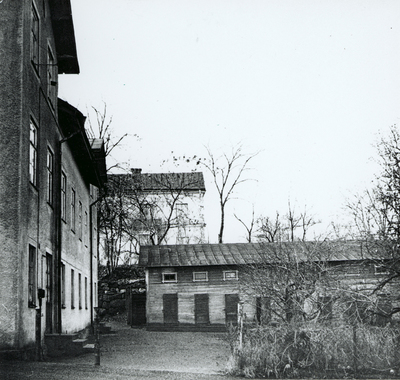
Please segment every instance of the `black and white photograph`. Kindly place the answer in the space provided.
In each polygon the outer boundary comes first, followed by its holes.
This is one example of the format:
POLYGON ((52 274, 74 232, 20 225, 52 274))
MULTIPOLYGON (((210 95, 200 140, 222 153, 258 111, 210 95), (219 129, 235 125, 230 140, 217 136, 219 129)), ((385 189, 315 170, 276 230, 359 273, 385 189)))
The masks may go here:
POLYGON ((238 379, 398 379, 400 375, 400 1, 394 0, 114 0, 0 0, 0 378, 5 380, 48 379, 60 380, 93 379, 229 380, 238 379))

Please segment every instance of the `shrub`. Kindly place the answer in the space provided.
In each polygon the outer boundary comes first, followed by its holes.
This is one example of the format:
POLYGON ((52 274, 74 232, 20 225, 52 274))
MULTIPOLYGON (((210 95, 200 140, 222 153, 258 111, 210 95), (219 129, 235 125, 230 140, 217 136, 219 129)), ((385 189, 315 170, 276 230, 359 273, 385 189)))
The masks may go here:
POLYGON ((296 378, 317 376, 322 377, 333 376, 342 377, 378 374, 384 374, 388 376, 399 370, 399 359, 396 355, 399 339, 399 330, 390 326, 382 327, 375 327, 364 325, 352 326, 346 325, 336 326, 308 324, 295 325, 288 324, 277 326, 259 326, 251 328, 245 328, 243 332, 243 343, 240 348, 238 341, 239 330, 231 329, 229 334, 232 350, 231 373, 247 377, 288 378, 296 378))

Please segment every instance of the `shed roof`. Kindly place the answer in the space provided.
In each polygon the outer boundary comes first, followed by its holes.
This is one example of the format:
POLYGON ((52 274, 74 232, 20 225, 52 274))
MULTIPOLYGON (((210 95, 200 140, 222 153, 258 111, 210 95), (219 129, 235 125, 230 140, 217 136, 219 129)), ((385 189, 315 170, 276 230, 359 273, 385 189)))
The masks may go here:
POLYGON ((203 244, 181 245, 164 245, 140 246, 139 265, 146 267, 205 266, 226 265, 237 265, 252 264, 269 261, 270 262, 275 258, 300 261, 312 260, 345 261, 354 260, 373 259, 372 255, 361 242, 328 242, 314 242, 262 243, 203 244))

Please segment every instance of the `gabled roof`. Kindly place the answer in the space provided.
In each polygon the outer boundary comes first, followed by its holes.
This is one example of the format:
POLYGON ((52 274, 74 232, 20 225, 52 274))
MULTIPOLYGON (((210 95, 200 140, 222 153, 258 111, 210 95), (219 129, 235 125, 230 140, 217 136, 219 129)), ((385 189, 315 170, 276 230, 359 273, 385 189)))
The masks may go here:
POLYGON ((88 182, 100 188, 103 187, 106 180, 104 147, 101 140, 97 139, 91 143, 87 137, 84 127, 85 117, 80 111, 62 99, 58 99, 58 112, 59 124, 64 136, 63 143, 67 144, 84 179, 88 182), (92 143, 94 147, 92 150, 92 143))
POLYGON ((58 70, 59 74, 79 74, 79 66, 77 56, 76 44, 74 30, 70 0, 50 0, 49 2, 52 25, 55 41, 56 50, 58 65, 58 70))
POLYGON ((112 180, 116 180, 121 179, 120 183, 126 187, 125 191, 129 192, 129 186, 131 185, 133 189, 147 192, 158 191, 162 192, 179 191, 205 191, 204 177, 202 172, 174 173, 141 173, 140 169, 132 170, 132 173, 126 174, 109 174, 109 178, 112 180))
POLYGON ((248 243, 214 244, 172 245, 164 245, 140 246, 139 265, 146 267, 166 267, 189 266, 235 265, 254 264, 264 262, 271 262, 275 256, 283 259, 283 255, 287 255, 288 260, 295 260, 299 262, 309 260, 313 260, 317 261, 324 260, 336 262, 341 261, 372 259, 371 253, 359 242, 290 242, 286 243, 248 243))

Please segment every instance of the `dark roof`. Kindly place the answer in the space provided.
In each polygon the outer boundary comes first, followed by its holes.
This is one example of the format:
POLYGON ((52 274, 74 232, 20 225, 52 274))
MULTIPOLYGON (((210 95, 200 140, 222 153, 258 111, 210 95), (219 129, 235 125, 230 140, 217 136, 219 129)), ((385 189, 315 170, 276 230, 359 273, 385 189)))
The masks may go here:
POLYGON ((49 2, 52 25, 55 41, 56 50, 58 65, 58 70, 59 74, 79 74, 79 68, 74 30, 70 0, 50 0, 49 2))
POLYGON ((109 174, 109 179, 117 181, 120 180, 120 183, 125 183, 126 191, 129 191, 129 185, 132 184, 136 190, 152 192, 150 191, 205 191, 205 186, 203 172, 176 173, 141 173, 140 170, 132 171, 132 173, 126 174, 109 174))
POLYGON ((61 99, 58 99, 58 113, 59 123, 64 137, 62 141, 69 146, 76 163, 85 181, 99 187, 103 187, 106 180, 104 146, 97 139, 93 149, 84 129, 85 116, 81 112, 71 105, 61 99))
POLYGON ((282 254, 290 256, 290 260, 302 261, 309 260, 315 260, 342 261, 372 259, 371 255, 361 243, 353 242, 337 242, 311 242, 299 243, 295 242, 283 243, 248 243, 214 244, 172 245, 164 245, 140 246, 139 265, 146 267, 203 266, 226 265, 237 265, 252 264, 269 261, 272 261, 274 256, 282 258, 282 254))

